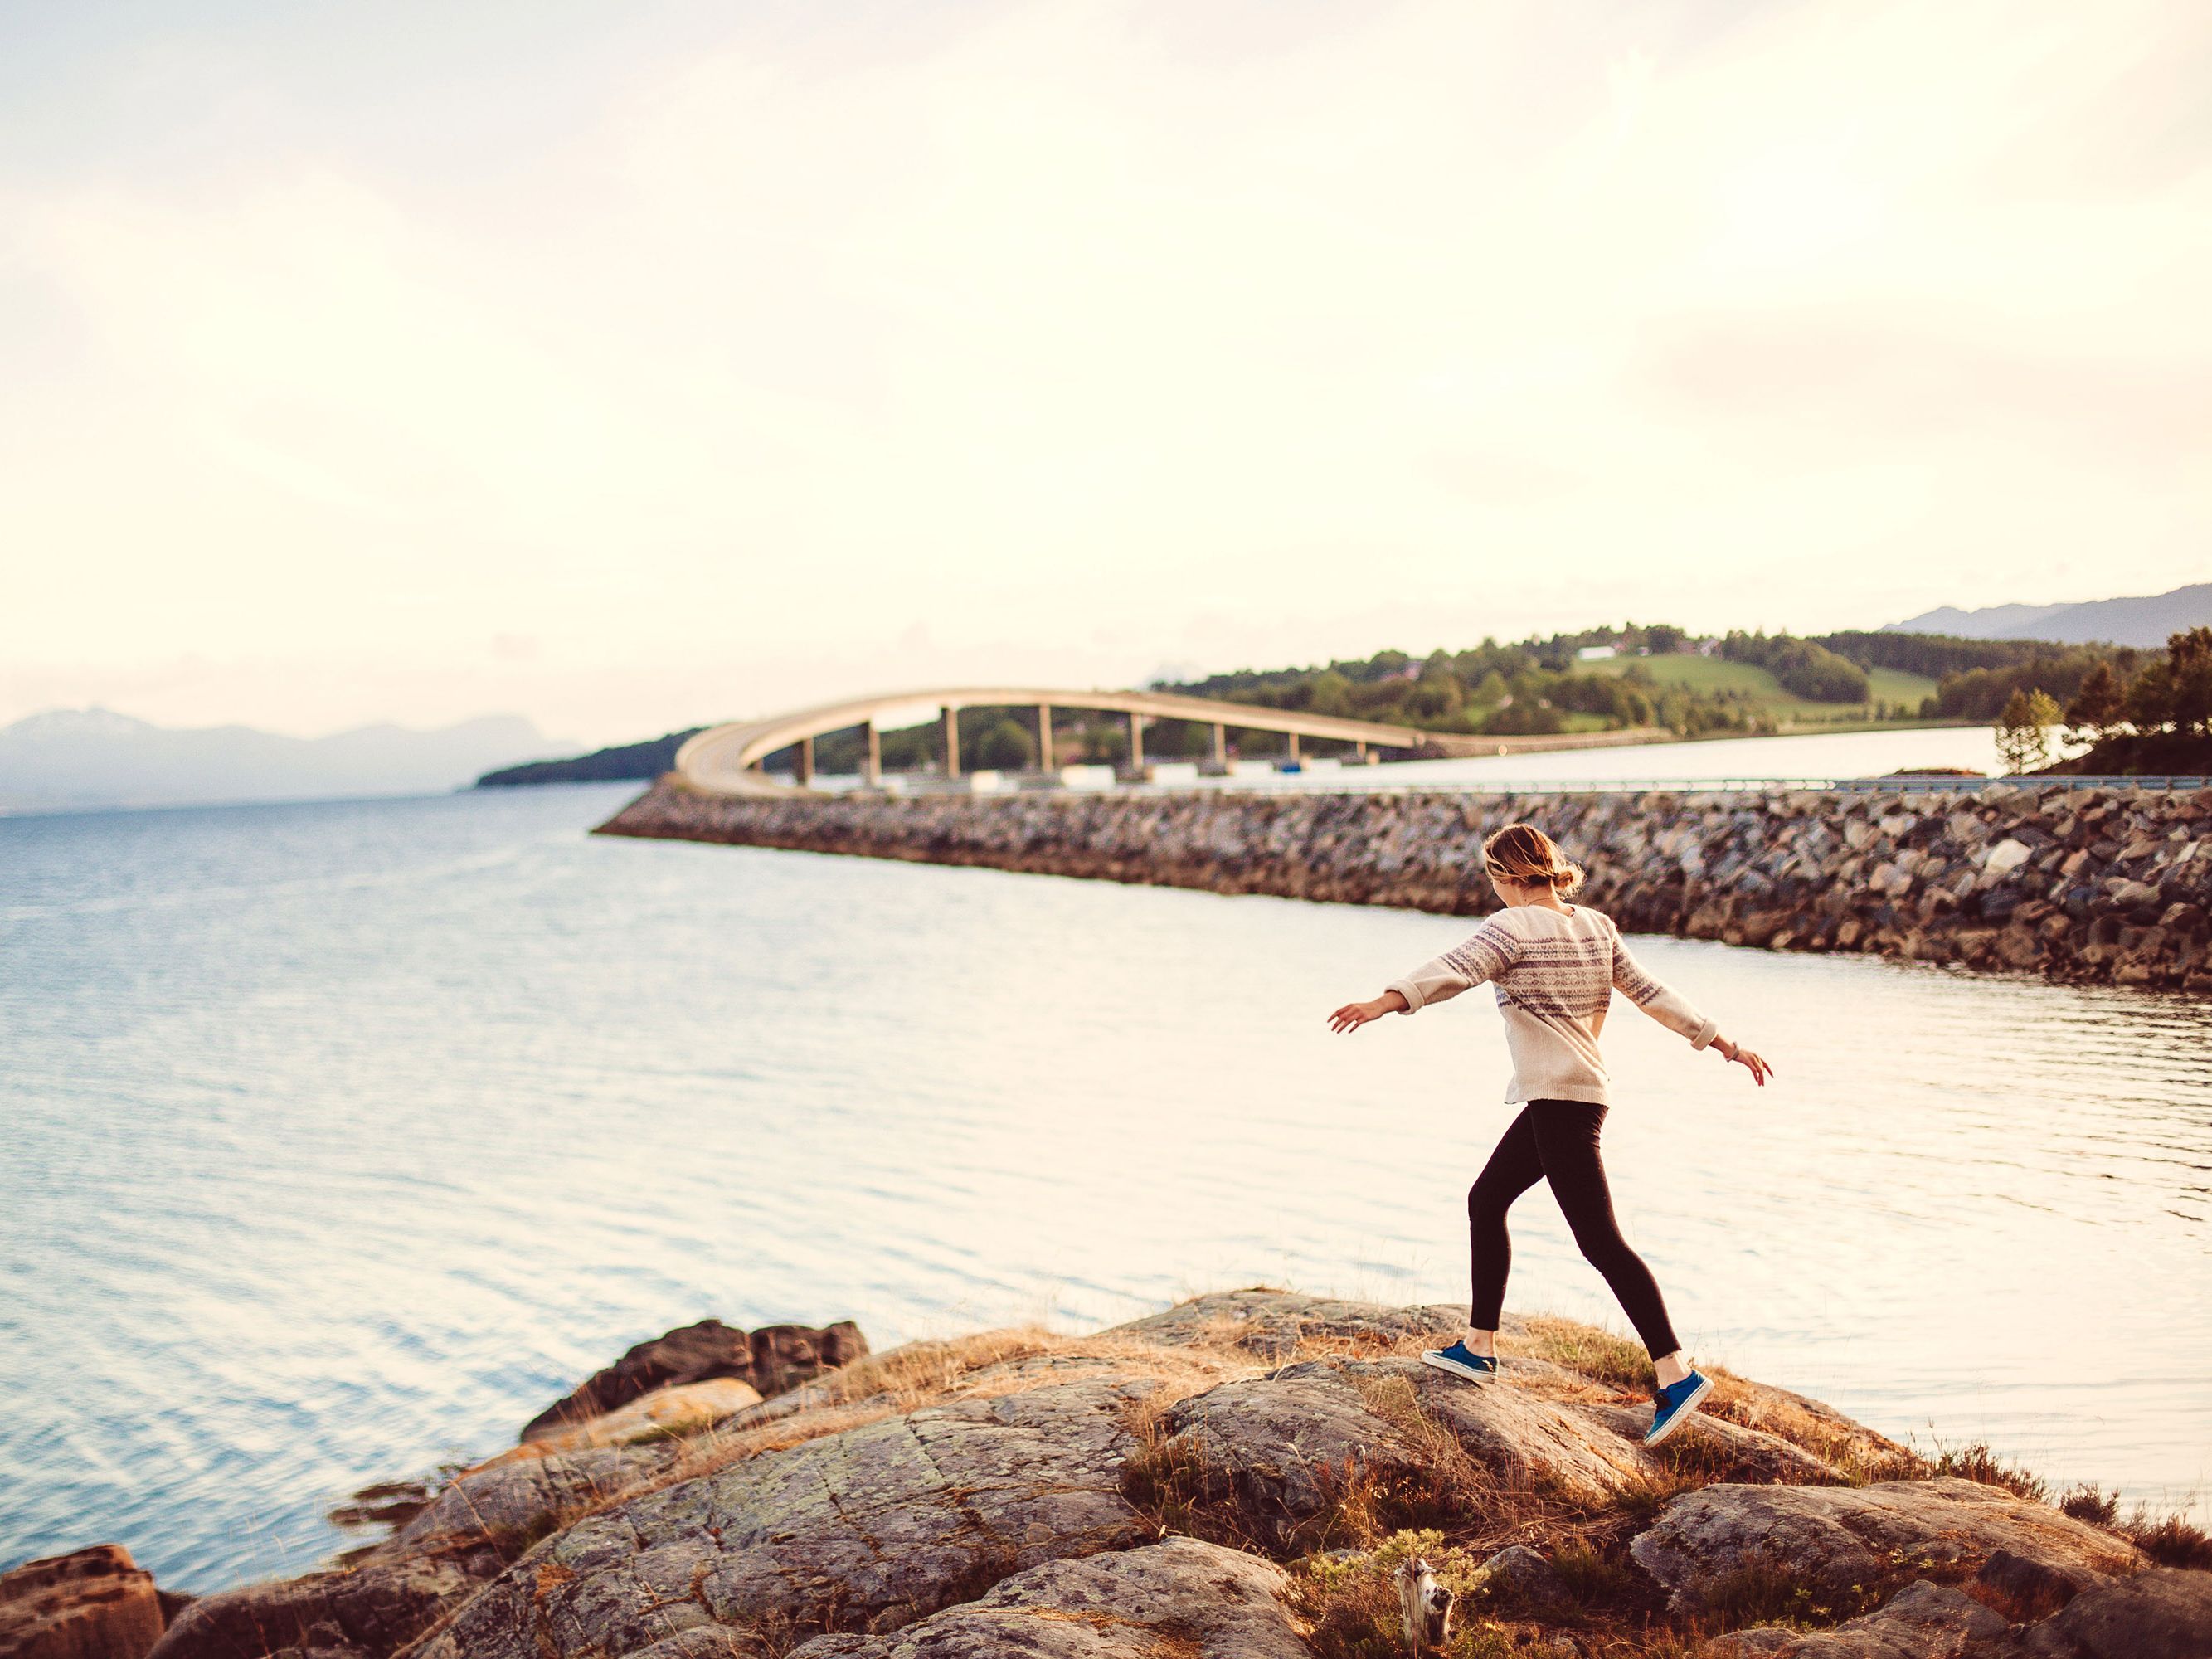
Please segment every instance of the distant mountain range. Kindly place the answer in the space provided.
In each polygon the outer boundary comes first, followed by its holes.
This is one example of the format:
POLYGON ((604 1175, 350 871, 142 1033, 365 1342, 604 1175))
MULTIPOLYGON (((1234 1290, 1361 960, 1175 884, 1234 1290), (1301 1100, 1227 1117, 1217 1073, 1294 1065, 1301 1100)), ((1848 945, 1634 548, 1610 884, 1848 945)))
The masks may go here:
POLYGON ((1881 632, 1947 635, 1973 639, 2037 639, 2068 643, 2104 642, 2147 647, 2161 647, 2173 632, 2212 623, 2212 583, 2199 583, 2153 596, 2122 598, 2071 604, 2039 605, 2008 604, 1968 611, 1947 606, 1884 627, 1881 632))
POLYGON ((465 787, 486 769, 568 751, 574 744, 544 737, 529 720, 517 716, 487 716, 438 730, 416 731, 385 723, 310 740, 237 726, 191 729, 166 728, 104 709, 51 710, 0 728, 0 811, 19 812, 120 805, 190 805, 441 793, 465 787))

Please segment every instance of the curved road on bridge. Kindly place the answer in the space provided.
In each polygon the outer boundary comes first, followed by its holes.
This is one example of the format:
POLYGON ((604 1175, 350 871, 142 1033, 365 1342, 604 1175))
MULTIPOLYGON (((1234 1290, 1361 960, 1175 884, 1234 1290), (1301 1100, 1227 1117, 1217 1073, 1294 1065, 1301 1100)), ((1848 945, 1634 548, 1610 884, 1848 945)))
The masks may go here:
POLYGON ((1037 688, 963 687, 879 695, 833 703, 754 721, 729 723, 704 730, 685 743, 676 756, 676 769, 693 787, 721 795, 780 792, 791 788, 760 769, 760 763, 781 749, 798 747, 794 779, 802 788, 813 781, 812 740, 826 733, 859 727, 866 733, 865 776, 872 785, 881 780, 878 718, 888 714, 934 705, 945 726, 950 772, 959 775, 957 717, 963 708, 997 708, 1035 709, 1042 769, 1054 769, 1052 711, 1061 708, 1121 714, 1128 719, 1132 761, 1141 762, 1143 730, 1147 722, 1170 720, 1210 726, 1215 761, 1225 761, 1230 729, 1286 733, 1294 758, 1302 738, 1351 744, 1364 754, 1369 748, 1414 749, 1434 739, 1414 728, 1151 691, 1088 691, 1037 688))

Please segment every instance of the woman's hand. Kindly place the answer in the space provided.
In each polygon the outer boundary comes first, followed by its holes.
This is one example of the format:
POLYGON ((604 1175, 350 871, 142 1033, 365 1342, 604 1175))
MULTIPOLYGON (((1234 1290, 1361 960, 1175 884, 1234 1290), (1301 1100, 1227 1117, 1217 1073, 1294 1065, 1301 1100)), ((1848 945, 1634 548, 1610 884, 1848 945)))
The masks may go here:
POLYGON ((1773 1068, 1757 1054, 1740 1045, 1729 1042, 1723 1038, 1714 1046, 1720 1048, 1725 1059, 1731 1063, 1741 1063, 1751 1072, 1757 1085, 1764 1087, 1768 1078, 1773 1074, 1773 1068))
POLYGON ((1345 1004, 1328 1018, 1332 1031, 1341 1034, 1355 1030, 1364 1024, 1404 1008, 1407 1006, 1402 994, 1392 989, 1373 1000, 1345 1004))

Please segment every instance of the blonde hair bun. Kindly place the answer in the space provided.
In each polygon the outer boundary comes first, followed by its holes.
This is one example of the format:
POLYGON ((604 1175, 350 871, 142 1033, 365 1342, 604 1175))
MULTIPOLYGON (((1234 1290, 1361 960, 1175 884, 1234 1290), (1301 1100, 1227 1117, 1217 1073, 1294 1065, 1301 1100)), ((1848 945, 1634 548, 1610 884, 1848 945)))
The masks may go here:
POLYGON ((1542 830, 1527 823, 1515 823, 1486 837, 1483 848, 1488 873, 1495 879, 1525 886, 1549 885, 1563 898, 1571 896, 1582 887, 1584 878, 1583 868, 1567 859, 1557 844, 1542 830))

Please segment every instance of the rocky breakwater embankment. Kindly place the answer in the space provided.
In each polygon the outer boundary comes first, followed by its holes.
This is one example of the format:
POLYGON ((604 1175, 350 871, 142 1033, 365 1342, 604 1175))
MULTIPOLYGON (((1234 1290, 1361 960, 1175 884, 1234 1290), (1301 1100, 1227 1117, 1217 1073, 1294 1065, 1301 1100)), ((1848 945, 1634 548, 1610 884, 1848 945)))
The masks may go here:
POLYGON ((1211 792, 1164 793, 721 798, 694 792, 672 775, 602 826, 602 833, 726 842, 1473 915, 1495 908, 1479 854, 1482 835, 1516 818, 1541 823, 1589 869, 1588 899, 1630 929, 1778 949, 1856 952, 2052 978, 2212 992, 2212 792, 2079 791, 2021 785, 1975 791, 1624 793, 1527 795, 1211 792))
MULTIPOLYGON (((1977 1480, 1929 1462, 1816 1401, 1722 1373, 1707 1414, 1656 1453, 1642 1446, 1649 1369, 1631 1345, 1568 1321, 1528 1319, 1504 1333, 1505 1380, 1477 1389, 1422 1365, 1417 1352, 1464 1319, 1459 1307, 1385 1308, 1255 1290, 1211 1295, 1088 1337, 1009 1329, 865 1356, 764 1400, 737 1376, 663 1382, 595 1417, 562 1413, 558 1434, 458 1474, 382 1540, 323 1573, 216 1593, 185 1606, 152 1650, 156 1659, 1492 1659, 1508 1654, 1856 1659, 2203 1659, 2212 1644, 2212 1545, 2189 1528, 2123 1523, 2094 1496, 2054 1507, 2027 1479, 1970 1458, 1977 1480), (1448 1619, 1409 1642, 1399 1589, 1408 1579, 1451 1601, 1448 1619)), ((79 1644, 13 1650, 71 1656, 144 1650, 79 1644)))

